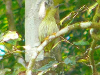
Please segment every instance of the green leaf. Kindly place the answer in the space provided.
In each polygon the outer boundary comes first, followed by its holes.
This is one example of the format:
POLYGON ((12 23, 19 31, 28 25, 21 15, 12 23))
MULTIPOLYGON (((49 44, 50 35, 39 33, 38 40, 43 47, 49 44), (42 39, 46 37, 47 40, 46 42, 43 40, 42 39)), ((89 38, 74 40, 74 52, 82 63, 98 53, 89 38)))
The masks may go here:
POLYGON ((46 71, 52 67, 54 65, 52 64, 57 64, 59 62, 55 61, 50 61, 50 62, 37 70, 38 71, 46 71))
POLYGON ((94 4, 90 7, 89 6, 89 10, 87 12, 88 15, 92 15, 91 14, 93 10, 98 4, 97 2, 94 4))
POLYGON ((80 40, 82 41, 74 42, 73 43, 73 44, 78 45, 89 45, 89 42, 87 41, 80 40))
POLYGON ((66 65, 70 64, 71 65, 75 65, 76 64, 75 57, 70 57, 72 58, 66 58, 64 61, 64 62, 66 65))
POLYGON ((11 69, 7 68, 3 69, 0 69, 0 75, 5 75, 6 72, 11 71, 11 69))
POLYGON ((84 63, 88 61, 85 59, 81 59, 76 62, 84 62, 84 63))
POLYGON ((21 72, 25 71, 26 69, 22 64, 18 63, 17 62, 14 66, 14 71, 12 75, 17 75, 21 72))
POLYGON ((16 42, 18 41, 14 40, 10 40, 6 42, 12 45, 16 45, 16 42))
POLYGON ((6 42, 12 45, 16 45, 18 40, 19 41, 22 39, 19 38, 14 40, 9 40, 6 42))
POLYGON ((97 0, 97 1, 100 6, 100 0, 97 0))

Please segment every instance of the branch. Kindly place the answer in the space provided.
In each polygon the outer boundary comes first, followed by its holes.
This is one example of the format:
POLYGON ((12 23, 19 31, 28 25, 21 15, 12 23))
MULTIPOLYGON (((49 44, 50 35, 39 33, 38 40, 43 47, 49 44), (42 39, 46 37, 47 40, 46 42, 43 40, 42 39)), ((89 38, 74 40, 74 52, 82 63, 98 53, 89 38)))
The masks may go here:
MULTIPOLYGON (((90 34, 93 39, 90 50, 89 51, 89 59, 92 71, 92 75, 98 75, 98 73, 96 69, 96 66, 94 60, 94 53, 96 45, 97 40, 99 40, 100 36, 98 33, 100 30, 98 29, 93 28, 91 29, 90 30, 90 34), (96 34, 97 34, 97 35, 96 36, 96 34)), ((98 5, 96 9, 96 10, 95 14, 93 18, 93 22, 98 22, 99 24, 100 13, 99 15, 100 11, 100 5, 98 5)), ((98 0, 97 2, 99 3, 98 0)))
MULTIPOLYGON (((90 48, 88 48, 84 53, 82 56, 76 58, 78 59, 75 60, 79 61, 78 60, 86 58, 88 56, 90 48)), ((95 51, 96 50, 100 48, 100 45, 99 45, 95 47, 95 51)))
POLYGON ((99 75, 97 73, 95 64, 94 59, 94 54, 96 43, 97 41, 93 39, 90 50, 89 51, 89 59, 92 71, 92 74, 95 75, 99 75))
POLYGON ((34 54, 36 55, 34 55, 32 56, 27 69, 26 74, 27 75, 31 75, 32 73, 33 66, 35 65, 35 61, 37 57, 39 54, 48 43, 54 39, 66 33, 67 35, 71 30, 80 28, 84 29, 85 28, 99 28, 100 26, 100 24, 95 22, 91 23, 93 22, 80 22, 82 23, 77 23, 67 26, 59 31, 54 35, 49 36, 48 39, 47 39, 38 47, 36 51, 38 52, 34 54))

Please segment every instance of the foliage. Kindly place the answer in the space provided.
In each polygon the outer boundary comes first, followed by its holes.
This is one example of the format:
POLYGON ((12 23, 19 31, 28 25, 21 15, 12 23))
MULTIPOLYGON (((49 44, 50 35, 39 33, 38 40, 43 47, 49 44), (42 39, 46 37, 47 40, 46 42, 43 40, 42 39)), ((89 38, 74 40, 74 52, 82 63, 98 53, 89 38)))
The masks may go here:
POLYGON ((25 67, 21 64, 18 62, 18 58, 20 57, 24 59, 24 47, 23 49, 24 43, 24 0, 23 0, 22 5, 22 7, 19 6, 16 0, 13 0, 12 3, 14 18, 14 19, 17 29, 16 31, 9 31, 8 29, 9 25, 8 27, 8 21, 6 15, 6 10, 5 6, 6 6, 2 0, 0 2, 0 11, 1 9, 0 16, 0 75, 18 75, 21 71, 25 71, 25 67))
MULTIPOLYGON (((24 18, 25 20, 24 13, 24 8, 25 8, 24 4, 24 0, 22 2, 22 6, 19 6, 19 5, 16 0, 12 0, 12 8, 14 16, 14 20, 16 25, 16 31, 12 31, 14 32, 8 30, 8 21, 6 16, 6 12, 5 5, 2 0, 0 2, 0 39, 0 74, 5 75, 17 75, 21 72, 25 71, 26 69, 23 65, 18 62, 18 58, 20 58, 20 57, 24 59, 24 50, 23 46, 25 45, 24 36, 24 18)), ((70 34, 64 34, 61 39, 62 40, 61 45, 62 57, 63 61, 58 63, 57 61, 51 61, 47 64, 46 64, 42 67, 36 70, 35 72, 38 72, 39 70, 39 74, 44 74, 44 73, 49 71, 50 70, 54 70, 61 64, 63 64, 63 67, 64 75, 91 75, 91 69, 89 66, 90 63, 89 59, 88 54, 85 55, 86 51, 87 52, 91 45, 92 39, 89 33, 90 28, 89 30, 88 28, 86 29, 77 29, 70 32, 68 33, 70 34)), ((62 21, 66 16, 68 17, 66 21, 65 19, 64 22, 60 22, 61 26, 59 27, 63 28, 66 26, 79 22, 86 21, 92 21, 95 14, 97 3, 93 0, 60 0, 62 1, 62 5, 59 7, 60 15, 60 20, 62 21), (69 17, 70 15, 71 12, 72 17, 69 17), (86 5, 85 6, 85 7, 82 6, 86 5)), ((99 58, 100 53, 100 49, 98 48, 97 48, 94 53, 94 58, 96 66, 98 73, 100 73, 100 67, 97 65, 100 65, 100 56, 99 58)), ((96 45, 97 47, 100 43, 98 40, 96 45)), ((100 0, 97 0, 99 4, 100 4, 100 0)))

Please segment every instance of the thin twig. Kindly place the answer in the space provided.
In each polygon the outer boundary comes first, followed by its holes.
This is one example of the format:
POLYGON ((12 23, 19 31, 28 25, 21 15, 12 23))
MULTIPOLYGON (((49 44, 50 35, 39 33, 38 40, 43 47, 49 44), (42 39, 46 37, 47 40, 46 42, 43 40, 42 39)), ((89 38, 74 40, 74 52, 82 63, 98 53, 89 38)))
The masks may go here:
POLYGON ((74 46, 78 49, 80 49, 80 48, 69 41, 61 36, 59 37, 61 38, 66 42, 74 46))

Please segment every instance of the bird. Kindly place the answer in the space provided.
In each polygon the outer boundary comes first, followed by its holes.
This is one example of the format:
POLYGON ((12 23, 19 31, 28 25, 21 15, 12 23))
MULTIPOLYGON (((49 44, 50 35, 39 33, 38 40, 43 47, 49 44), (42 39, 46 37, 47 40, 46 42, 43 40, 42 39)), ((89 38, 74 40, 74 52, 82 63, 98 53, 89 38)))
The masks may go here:
MULTIPOLYGON (((42 5, 45 6, 45 11, 44 9, 45 14, 43 18, 42 16, 43 19, 39 27, 39 39, 41 43, 51 35, 52 35, 56 34, 59 30, 59 28, 57 24, 57 19, 56 21, 55 14, 57 17, 56 13, 58 9, 56 9, 58 8, 53 5, 53 1, 51 0, 47 0, 45 1, 44 1, 42 5)), ((57 61, 61 61, 61 54, 60 56, 61 52, 61 49, 60 51, 61 46, 58 44, 52 51, 52 47, 60 41, 60 38, 57 38, 55 39, 48 44, 46 46, 44 49, 45 53, 46 51, 48 56, 49 54, 47 53, 50 53, 50 56, 53 56, 55 57, 57 61), (53 55, 52 54, 53 51, 53 55)))

